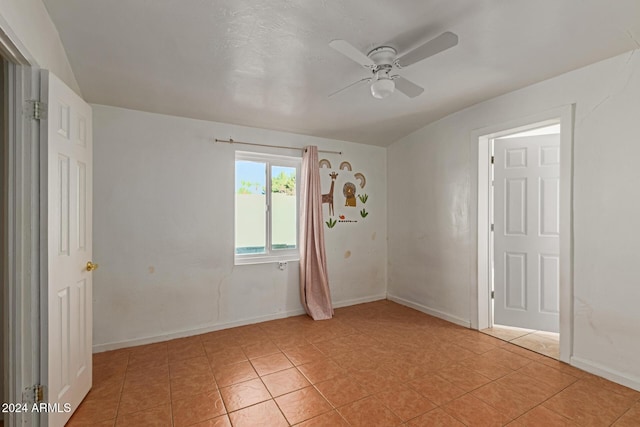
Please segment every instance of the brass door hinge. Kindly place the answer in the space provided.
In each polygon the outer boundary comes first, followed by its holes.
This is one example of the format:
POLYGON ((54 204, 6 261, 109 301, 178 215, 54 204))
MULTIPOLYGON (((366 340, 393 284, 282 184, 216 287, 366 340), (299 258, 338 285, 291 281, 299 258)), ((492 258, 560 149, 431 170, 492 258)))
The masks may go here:
POLYGON ((40 403, 44 402, 44 385, 39 384, 28 387, 26 387, 23 392, 23 403, 40 403))

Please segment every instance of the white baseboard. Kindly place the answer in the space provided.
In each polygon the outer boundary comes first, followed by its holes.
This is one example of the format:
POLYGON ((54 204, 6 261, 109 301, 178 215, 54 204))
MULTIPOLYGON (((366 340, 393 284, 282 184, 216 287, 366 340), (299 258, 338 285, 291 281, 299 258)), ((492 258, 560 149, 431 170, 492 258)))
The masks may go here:
POLYGON ((571 356, 571 365, 593 374, 638 391, 640 391, 640 378, 629 376, 604 366, 598 363, 594 362, 574 356, 571 356))
POLYGON ((275 314, 243 319, 236 321, 191 329, 178 331, 147 337, 133 339, 103 344, 98 344, 93 346, 93 352, 96 353, 123 348, 155 343, 173 339, 187 337, 225 329, 273 320, 305 314, 304 309, 300 309, 292 310, 275 314))
MULTIPOLYGON (((173 339, 187 337, 230 328, 263 322, 305 314, 304 308, 300 308, 270 315, 260 316, 252 318, 243 319, 231 322, 218 324, 186 330, 176 331, 164 334, 115 342, 93 345, 93 353, 96 353, 141 345, 156 343, 173 339)), ((347 300, 335 302, 333 304, 334 308, 337 308, 386 299, 386 294, 379 295, 347 300)))
POLYGON ((381 300, 387 299, 387 293, 377 295, 359 298, 335 302, 332 303, 334 308, 339 308, 349 306, 366 303, 381 300))
POLYGON ((387 299, 409 307, 433 316, 450 322, 467 328, 471 328, 471 322, 467 320, 460 318, 438 310, 392 295, 388 294, 387 299))

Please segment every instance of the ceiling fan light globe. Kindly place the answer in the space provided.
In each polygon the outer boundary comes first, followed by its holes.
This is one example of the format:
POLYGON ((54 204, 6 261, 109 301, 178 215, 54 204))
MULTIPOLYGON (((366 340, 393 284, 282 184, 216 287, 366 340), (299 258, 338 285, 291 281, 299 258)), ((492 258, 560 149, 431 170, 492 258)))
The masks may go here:
POLYGON ((386 79, 379 79, 371 84, 371 92, 372 96, 378 99, 383 99, 387 97, 393 93, 395 89, 395 84, 393 80, 385 78, 386 79))

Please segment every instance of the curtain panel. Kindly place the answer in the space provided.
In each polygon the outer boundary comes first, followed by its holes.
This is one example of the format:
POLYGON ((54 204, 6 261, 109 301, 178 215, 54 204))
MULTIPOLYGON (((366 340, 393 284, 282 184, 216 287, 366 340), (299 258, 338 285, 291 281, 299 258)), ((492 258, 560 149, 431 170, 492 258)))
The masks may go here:
POLYGON ((301 200, 300 243, 300 287, 301 301, 308 315, 315 320, 331 319, 334 313, 332 305, 328 280, 324 233, 324 224, 322 212, 322 196, 317 146, 309 146, 304 149, 301 176, 301 200))

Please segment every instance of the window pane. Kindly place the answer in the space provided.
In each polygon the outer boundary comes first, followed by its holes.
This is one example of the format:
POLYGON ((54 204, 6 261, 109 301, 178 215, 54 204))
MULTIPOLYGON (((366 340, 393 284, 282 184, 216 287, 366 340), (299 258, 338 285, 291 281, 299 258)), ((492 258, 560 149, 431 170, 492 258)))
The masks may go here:
POLYGON ((265 209, 266 203, 265 197, 266 179, 266 164, 261 162, 243 161, 237 160, 236 164, 235 187, 236 202, 235 217, 235 254, 266 253, 266 213, 265 209))
POLYGON ((272 217, 272 249, 276 250, 281 249, 295 249, 297 240, 297 228, 296 189, 296 167, 290 167, 272 166, 271 171, 272 181, 271 185, 272 195, 272 206, 271 211, 272 217))

